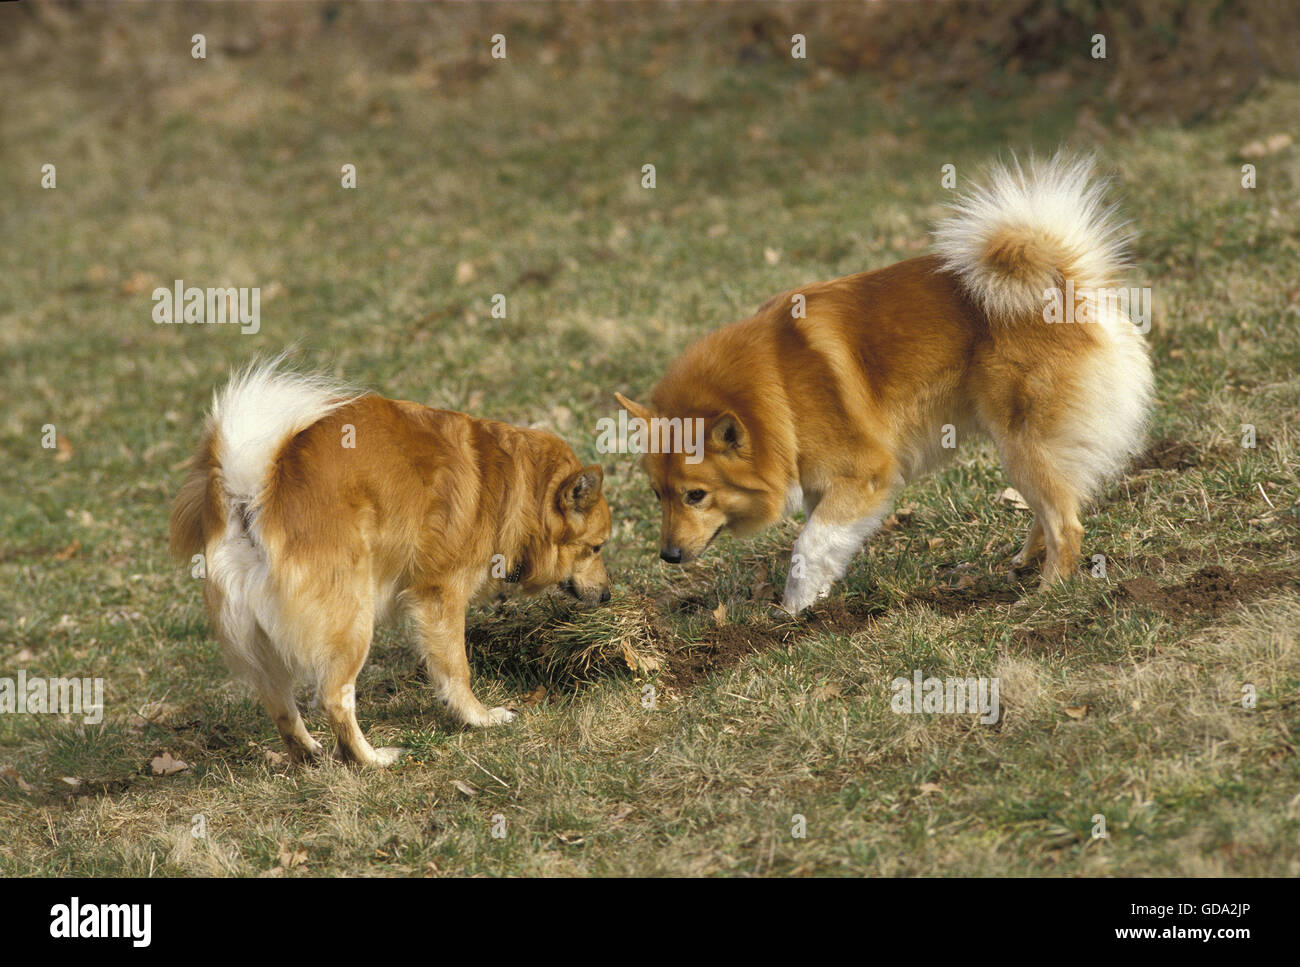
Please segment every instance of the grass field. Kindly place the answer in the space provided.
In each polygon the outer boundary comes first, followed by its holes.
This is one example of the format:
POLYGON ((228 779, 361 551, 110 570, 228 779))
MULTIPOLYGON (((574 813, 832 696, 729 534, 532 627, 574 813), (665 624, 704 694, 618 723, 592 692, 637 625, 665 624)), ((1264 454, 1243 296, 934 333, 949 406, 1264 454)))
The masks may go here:
POLYGON ((1002 95, 941 98, 796 61, 724 57, 709 30, 670 39, 645 26, 567 44, 526 25, 510 35, 507 59, 489 60, 486 19, 473 54, 456 46, 478 21, 404 47, 399 27, 363 52, 340 23, 286 49, 233 41, 221 12, 195 11, 198 28, 142 11, 87 56, 0 60, 7 107, 0 128, 0 227, 8 247, 0 288, 0 675, 102 677, 104 719, 0 714, 0 875, 1300 875, 1300 325, 1300 157, 1291 145, 1255 157, 1257 187, 1242 188, 1242 149, 1293 127, 1300 84, 1267 81, 1225 113, 1186 127, 1117 119, 1087 106, 1106 77, 1060 87, 1008 76, 1002 95), (1106 573, 1038 594, 1033 574, 1008 577, 1009 545, 1023 539, 1030 515, 998 497, 1008 484, 991 448, 968 444, 948 470, 914 485, 827 605, 798 620, 769 617, 798 523, 745 544, 724 538, 699 564, 676 570, 656 560, 658 511, 632 458, 596 454, 596 420, 617 414, 614 390, 640 397, 691 338, 747 314, 779 290, 915 256, 947 199, 940 166, 955 164, 960 184, 991 158, 1061 146, 1096 152, 1139 236, 1132 284, 1152 287, 1158 396, 1149 451, 1085 518, 1085 556, 1105 555, 1106 573), (384 774, 289 766, 261 705, 229 679, 188 570, 166 557, 166 516, 213 388, 234 365, 293 344, 303 365, 324 368, 385 394, 557 430, 584 459, 602 459, 616 525, 605 556, 615 584, 610 608, 577 613, 548 598, 470 615, 474 684, 486 704, 514 703, 523 713, 506 729, 462 731, 436 705, 403 626, 382 629, 358 685, 359 720, 374 745, 405 745, 408 758, 384 774), (1003 713, 993 727, 960 715, 894 715, 889 682, 912 673, 999 678, 1003 713), (155 325, 151 291, 176 279, 198 286, 260 286, 261 327, 155 325), (190 57, 190 34, 210 31, 209 59, 190 57), (165 753, 188 767, 162 776, 151 765, 165 753), (357 165, 357 188, 340 187, 341 165, 357 165), (40 187, 44 163, 56 164, 57 188, 40 187), (494 293, 507 296, 506 319, 490 313, 494 293))

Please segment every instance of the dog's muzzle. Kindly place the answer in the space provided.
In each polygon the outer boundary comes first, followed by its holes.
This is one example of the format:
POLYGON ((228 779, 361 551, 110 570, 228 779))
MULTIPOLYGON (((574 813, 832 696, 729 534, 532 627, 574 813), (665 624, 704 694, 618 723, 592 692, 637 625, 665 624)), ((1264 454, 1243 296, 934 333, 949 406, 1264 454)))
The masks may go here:
POLYGON ((577 600, 584 603, 596 603, 603 604, 608 602, 612 596, 609 587, 602 588, 598 599, 594 602, 589 598, 579 591, 575 584, 571 580, 558 583, 558 587, 577 600))

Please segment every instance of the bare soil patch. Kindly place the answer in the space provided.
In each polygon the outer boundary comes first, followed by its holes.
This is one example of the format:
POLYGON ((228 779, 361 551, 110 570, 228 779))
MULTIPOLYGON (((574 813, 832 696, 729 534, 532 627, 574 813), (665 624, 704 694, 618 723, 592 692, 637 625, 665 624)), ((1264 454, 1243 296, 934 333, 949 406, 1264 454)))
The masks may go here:
POLYGON ((1184 582, 1161 586, 1149 577, 1139 577, 1119 582, 1119 599, 1151 608, 1173 617, 1216 615, 1235 606, 1280 589, 1300 590, 1300 573, 1295 570, 1258 571, 1249 573, 1237 573, 1218 565, 1211 565, 1200 569, 1184 582))

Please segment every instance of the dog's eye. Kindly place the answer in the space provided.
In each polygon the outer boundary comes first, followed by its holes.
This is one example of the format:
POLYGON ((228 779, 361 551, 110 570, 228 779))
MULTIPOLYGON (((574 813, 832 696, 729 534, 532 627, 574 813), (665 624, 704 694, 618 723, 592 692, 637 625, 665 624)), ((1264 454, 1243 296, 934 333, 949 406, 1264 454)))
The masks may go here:
POLYGON ((694 505, 699 503, 705 496, 705 490, 696 490, 687 491, 684 500, 687 505, 694 505))
POLYGON ((601 544, 593 545, 591 548, 593 554, 599 554, 603 547, 603 543, 601 544))
POLYGON ((652 490, 657 501, 661 499, 660 493, 657 488, 652 487, 652 490))

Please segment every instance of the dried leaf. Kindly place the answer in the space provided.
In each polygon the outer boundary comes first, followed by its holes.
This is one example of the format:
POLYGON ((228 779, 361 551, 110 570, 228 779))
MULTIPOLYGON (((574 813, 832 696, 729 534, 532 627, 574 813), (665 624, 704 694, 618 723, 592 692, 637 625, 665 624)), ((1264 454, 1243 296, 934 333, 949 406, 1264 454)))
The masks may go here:
POLYGON ((712 612, 716 627, 722 627, 726 622, 728 610, 725 603, 720 603, 712 612))
POLYGON ((82 546, 79 540, 74 541, 53 555, 53 559, 57 561, 66 561, 75 556, 82 546))
POLYGON ((478 794, 480 790, 470 783, 459 780, 452 780, 452 784, 455 789, 463 795, 468 798, 472 797, 478 794))
POLYGON ((657 671, 660 667, 658 660, 640 653, 632 646, 628 639, 624 638, 620 642, 623 658, 628 668, 635 673, 642 674, 649 674, 657 671))
POLYGON ((14 767, 6 767, 0 770, 0 776, 13 781, 21 792, 25 794, 30 794, 34 791, 34 787, 24 781, 20 775, 14 767))
POLYGON ((1247 143, 1238 151, 1242 158, 1251 159, 1263 157, 1277 152, 1288 146, 1292 140, 1290 134, 1281 133, 1270 136, 1266 141, 1257 140, 1247 143))
POLYGON ((1076 706, 1066 706, 1065 711, 1068 716, 1073 719, 1083 719, 1087 714, 1089 710, 1089 706, 1085 704, 1076 706))
POLYGON ((167 776, 190 769, 190 765, 182 760, 173 757, 169 751, 165 751, 150 761, 152 773, 159 776, 167 776))
POLYGON ((1019 492, 1013 488, 1006 488, 999 494, 997 499, 1001 502, 1020 510, 1029 510, 1031 509, 1019 492))
POLYGON ((306 866, 307 854, 304 850, 291 848, 281 843, 278 859, 279 866, 284 869, 292 869, 306 866))
POLYGON ((941 787, 939 784, 931 782, 921 783, 918 789, 921 794, 941 793, 941 787))
POLYGON ((123 296, 133 296, 155 288, 153 278, 147 273, 137 270, 122 282, 120 291, 123 296))

